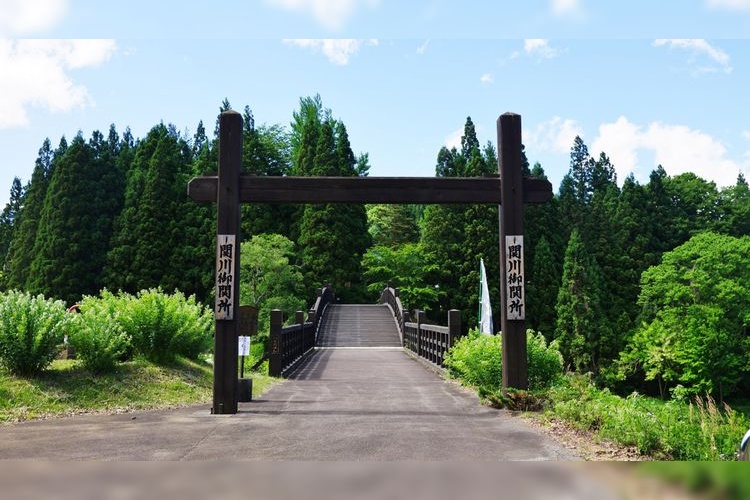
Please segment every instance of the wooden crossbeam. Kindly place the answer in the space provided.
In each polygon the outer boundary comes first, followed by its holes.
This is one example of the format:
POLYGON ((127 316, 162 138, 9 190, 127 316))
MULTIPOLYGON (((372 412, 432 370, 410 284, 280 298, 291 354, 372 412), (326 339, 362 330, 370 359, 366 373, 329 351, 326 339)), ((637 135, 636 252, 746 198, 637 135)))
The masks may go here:
MULTIPOLYGON (((279 177, 246 175, 240 175, 239 198, 242 203, 368 203, 403 204, 501 204, 502 180, 496 176, 465 178, 412 177, 279 177)), ((188 183, 188 195, 196 202, 215 202, 218 184, 218 176, 195 177, 188 183)), ((552 199, 552 187, 549 181, 525 176, 522 189, 524 203, 543 203, 552 199)))

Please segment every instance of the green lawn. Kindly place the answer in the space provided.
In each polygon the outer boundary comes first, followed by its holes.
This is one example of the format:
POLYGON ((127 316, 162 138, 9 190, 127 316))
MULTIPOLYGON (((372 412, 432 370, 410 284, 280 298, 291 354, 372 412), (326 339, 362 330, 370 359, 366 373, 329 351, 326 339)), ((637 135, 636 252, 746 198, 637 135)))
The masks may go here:
MULTIPOLYGON (((209 364, 182 359, 167 367, 156 365, 143 359, 138 359, 120 365, 114 374, 93 376, 75 360, 56 360, 40 377, 28 378, 15 377, 0 368, 0 422, 14 422, 31 419, 95 412, 109 412, 176 407, 192 404, 210 403, 212 396, 212 368, 209 364)), ((253 396, 257 397, 278 380, 263 374, 245 374, 253 379, 253 396)))

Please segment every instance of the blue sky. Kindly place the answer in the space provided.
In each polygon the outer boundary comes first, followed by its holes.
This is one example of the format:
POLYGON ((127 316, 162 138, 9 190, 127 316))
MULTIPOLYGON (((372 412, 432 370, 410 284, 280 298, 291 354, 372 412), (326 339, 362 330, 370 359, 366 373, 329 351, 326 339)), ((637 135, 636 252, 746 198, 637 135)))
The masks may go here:
POLYGON ((237 110, 249 104, 258 123, 288 125, 301 97, 321 93, 324 105, 347 125, 353 149, 370 154, 372 176, 432 176, 439 147, 457 144, 467 115, 475 121, 480 141, 495 140, 495 120, 506 110, 522 114, 524 141, 530 161, 540 161, 556 188, 569 166, 569 149, 576 134, 582 136, 593 156, 604 150, 614 162, 620 181, 631 172, 643 182, 659 162, 673 175, 690 170, 720 185, 733 184, 740 170, 750 179, 750 41, 750 0, 591 1, 587 0, 483 1, 418 0, 402 2, 383 0, 226 0, 218 2, 162 1, 105 2, 89 0, 0 0, 0 204, 5 205, 14 175, 28 182, 38 150, 46 136, 56 145, 63 134, 70 140, 80 129, 87 139, 95 129, 105 133, 113 122, 121 133, 128 125, 138 138, 162 120, 192 135, 201 119, 211 131, 221 102, 226 96, 237 110))

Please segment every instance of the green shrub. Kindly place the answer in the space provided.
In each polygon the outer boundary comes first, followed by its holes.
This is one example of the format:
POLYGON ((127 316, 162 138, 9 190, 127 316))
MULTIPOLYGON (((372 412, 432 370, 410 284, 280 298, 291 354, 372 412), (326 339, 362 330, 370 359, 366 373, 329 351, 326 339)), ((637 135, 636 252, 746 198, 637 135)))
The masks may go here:
POLYGON ((710 397, 687 402, 675 399, 668 402, 634 393, 624 399, 605 389, 598 389, 587 376, 570 374, 549 391, 550 412, 555 416, 571 422, 579 428, 595 432, 599 437, 627 446, 634 446, 640 454, 679 460, 733 460, 741 438, 750 423, 743 415, 726 406, 720 409, 710 397))
MULTIPOLYGON (((479 334, 475 328, 455 343, 446 356, 444 364, 451 376, 460 379, 465 383, 488 392, 495 392, 502 387, 502 347, 500 335, 494 336, 479 334)), ((529 389, 534 390, 547 388, 562 376, 563 361, 556 342, 547 344, 543 335, 528 329, 527 338, 529 389)))
POLYGON ((119 361, 132 349, 131 340, 118 321, 119 314, 118 303, 110 292, 104 291, 101 298, 91 297, 85 297, 81 304, 81 314, 76 314, 69 335, 69 339, 72 345, 76 347, 77 356, 88 370, 97 374, 113 372, 119 361))
POLYGON ((11 291, 0 295, 0 361, 11 373, 24 376, 36 375, 46 368, 55 357, 66 333, 69 317, 63 302, 15 291, 11 291))
POLYGON ((447 369, 450 376, 460 379, 466 384, 491 392, 495 391, 501 387, 502 381, 502 364, 501 337, 489 335, 480 334, 477 329, 472 329, 467 335, 459 339, 451 348, 445 356, 444 365, 447 369))
POLYGON ((136 297, 121 294, 122 306, 119 323, 130 337, 136 352, 157 363, 165 363, 173 361, 177 355, 196 360, 200 354, 209 350, 212 336, 213 315, 211 311, 197 303, 194 296, 187 298, 179 291, 171 295, 167 294, 158 289, 140 291, 136 297))
POLYGON ((544 389, 548 388, 558 381, 563 376, 563 359, 557 341, 553 341, 548 345, 545 338, 542 333, 527 329, 528 376, 529 380, 529 388, 533 390, 544 389))

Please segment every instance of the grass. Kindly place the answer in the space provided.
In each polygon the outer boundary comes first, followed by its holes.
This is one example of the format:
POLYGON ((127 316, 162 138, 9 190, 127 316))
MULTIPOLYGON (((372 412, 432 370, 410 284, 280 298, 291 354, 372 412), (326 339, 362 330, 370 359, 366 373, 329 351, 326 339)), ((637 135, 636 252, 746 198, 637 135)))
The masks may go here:
MULTIPOLYGON (((121 364, 114 374, 93 376, 76 360, 56 360, 40 377, 24 378, 13 376, 0 368, 0 423, 16 422, 30 419, 54 417, 97 412, 118 412, 134 410, 167 408, 211 402, 213 381, 212 368, 209 364, 181 358, 169 366, 159 366, 139 357, 133 361, 121 364)), ((258 396, 279 380, 266 375, 245 373, 253 378, 253 398, 258 396)))
POLYGON ((750 420, 742 413, 735 411, 729 406, 719 406, 710 397, 696 398, 689 402, 675 400, 667 401, 647 397, 634 393, 625 398, 616 395, 605 389, 598 389, 585 377, 568 375, 562 383, 552 388, 549 393, 549 415, 565 420, 584 430, 595 432, 600 438, 636 448, 640 454, 662 460, 698 460, 717 461, 734 460, 742 437, 750 424, 750 420))

